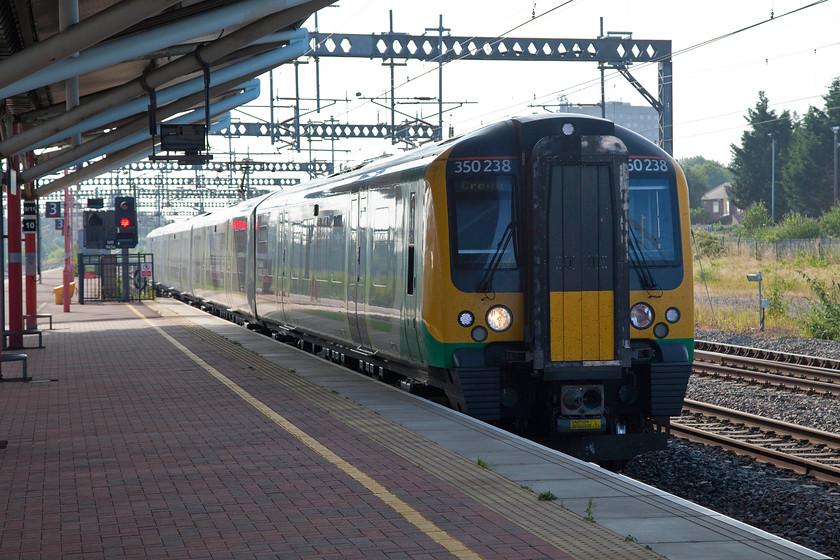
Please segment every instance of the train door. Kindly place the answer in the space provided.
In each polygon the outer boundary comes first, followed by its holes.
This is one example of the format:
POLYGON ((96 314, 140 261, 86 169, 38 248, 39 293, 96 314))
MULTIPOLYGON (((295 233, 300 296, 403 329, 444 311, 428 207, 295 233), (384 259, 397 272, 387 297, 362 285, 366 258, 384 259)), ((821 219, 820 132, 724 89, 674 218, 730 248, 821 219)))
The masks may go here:
POLYGON ((562 138, 549 137, 538 142, 534 150, 534 175, 532 209, 535 218, 533 228, 534 251, 532 291, 534 302, 534 341, 545 370, 585 362, 615 367, 624 353, 629 327, 624 319, 629 297, 626 220, 622 218, 626 208, 628 181, 625 151, 584 154, 581 145, 605 145, 600 142, 582 142, 580 137, 562 138))
POLYGON ((288 210, 285 208, 280 208, 276 214, 277 218, 276 232, 277 234, 277 249, 276 260, 278 264, 276 269, 277 277, 276 281, 277 287, 277 304, 280 320, 285 323, 288 323, 286 312, 286 301, 288 297, 289 284, 288 271, 288 249, 289 245, 288 230, 288 210))
POLYGON ((413 361, 422 361, 419 342, 417 324, 417 269, 418 271, 416 244, 419 236, 416 230, 417 224, 417 195, 416 188, 412 185, 408 198, 404 203, 406 207, 405 215, 407 222, 404 229, 406 233, 405 246, 405 288, 403 318, 403 327, 405 335, 405 346, 408 357, 413 361))
POLYGON ((351 199, 350 224, 350 237, 347 303, 347 313, 351 339, 361 347, 366 348, 371 347, 366 324, 367 284, 367 238, 366 234, 367 226, 367 196, 365 192, 361 191, 351 199))

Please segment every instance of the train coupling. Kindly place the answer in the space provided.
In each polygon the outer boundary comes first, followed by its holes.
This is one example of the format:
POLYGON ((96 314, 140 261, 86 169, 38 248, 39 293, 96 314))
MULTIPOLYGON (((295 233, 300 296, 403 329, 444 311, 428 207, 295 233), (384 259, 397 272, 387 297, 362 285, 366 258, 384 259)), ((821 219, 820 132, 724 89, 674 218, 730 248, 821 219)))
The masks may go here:
POLYGON ((607 422, 604 416, 604 386, 597 384, 588 385, 566 385, 561 387, 559 403, 560 407, 554 409, 555 429, 557 433, 601 433, 606 431, 607 422))

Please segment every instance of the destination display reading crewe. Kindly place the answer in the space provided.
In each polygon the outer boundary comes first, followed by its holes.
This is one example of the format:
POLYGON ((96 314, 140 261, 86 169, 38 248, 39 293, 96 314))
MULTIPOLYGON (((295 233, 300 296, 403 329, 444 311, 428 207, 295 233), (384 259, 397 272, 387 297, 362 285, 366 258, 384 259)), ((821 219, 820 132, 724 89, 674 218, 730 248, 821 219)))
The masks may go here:
POLYGON ((455 194, 480 193, 496 193, 503 189, 509 190, 511 182, 509 179, 505 180, 500 180, 500 178, 491 176, 491 177, 472 179, 468 180, 456 181, 453 184, 455 194))

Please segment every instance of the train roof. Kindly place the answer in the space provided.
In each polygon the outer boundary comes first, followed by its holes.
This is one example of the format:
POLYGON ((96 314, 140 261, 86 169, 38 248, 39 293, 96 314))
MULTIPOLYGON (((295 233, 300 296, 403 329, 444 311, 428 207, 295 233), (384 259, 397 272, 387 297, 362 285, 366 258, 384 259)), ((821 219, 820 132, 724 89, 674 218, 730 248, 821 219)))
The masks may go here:
MULTIPOLYGON (((223 221, 231 216, 247 214, 257 205, 274 197, 280 198, 297 195, 315 195, 325 188, 338 189, 361 180, 372 179, 384 173, 398 172, 424 165, 453 147, 470 140, 477 140, 483 136, 490 136, 502 129, 510 127, 517 123, 532 136, 539 137, 549 134, 559 134, 564 122, 585 123, 589 133, 614 135, 624 142, 631 156, 663 157, 671 158, 666 152, 645 137, 605 119, 574 113, 548 113, 526 115, 503 119, 455 137, 423 146, 405 153, 390 155, 367 161, 355 167, 338 173, 244 201, 232 206, 186 220, 190 225, 223 221)), ((186 222, 181 221, 164 227, 176 231, 182 228, 186 222)), ((497 149, 506 150, 505 146, 499 145, 497 149)), ((151 232, 157 234, 162 227, 151 232)))

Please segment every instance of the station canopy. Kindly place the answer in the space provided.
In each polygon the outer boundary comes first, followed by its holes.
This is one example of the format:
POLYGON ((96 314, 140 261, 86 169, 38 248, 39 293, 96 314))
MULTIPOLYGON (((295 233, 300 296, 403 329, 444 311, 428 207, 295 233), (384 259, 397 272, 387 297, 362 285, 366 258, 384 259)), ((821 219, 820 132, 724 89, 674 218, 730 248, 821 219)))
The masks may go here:
POLYGON ((153 146, 151 132, 162 123, 191 126, 197 124, 224 127, 228 111, 259 96, 258 76, 309 51, 309 34, 300 26, 312 13, 336 0, 0 0, 0 98, 3 108, 0 130, 0 157, 21 156, 22 165, 17 182, 24 186, 24 198, 36 198, 147 156, 153 146), (65 170, 72 170, 66 177, 43 181, 65 170), (24 155, 38 153, 34 161, 24 155))

